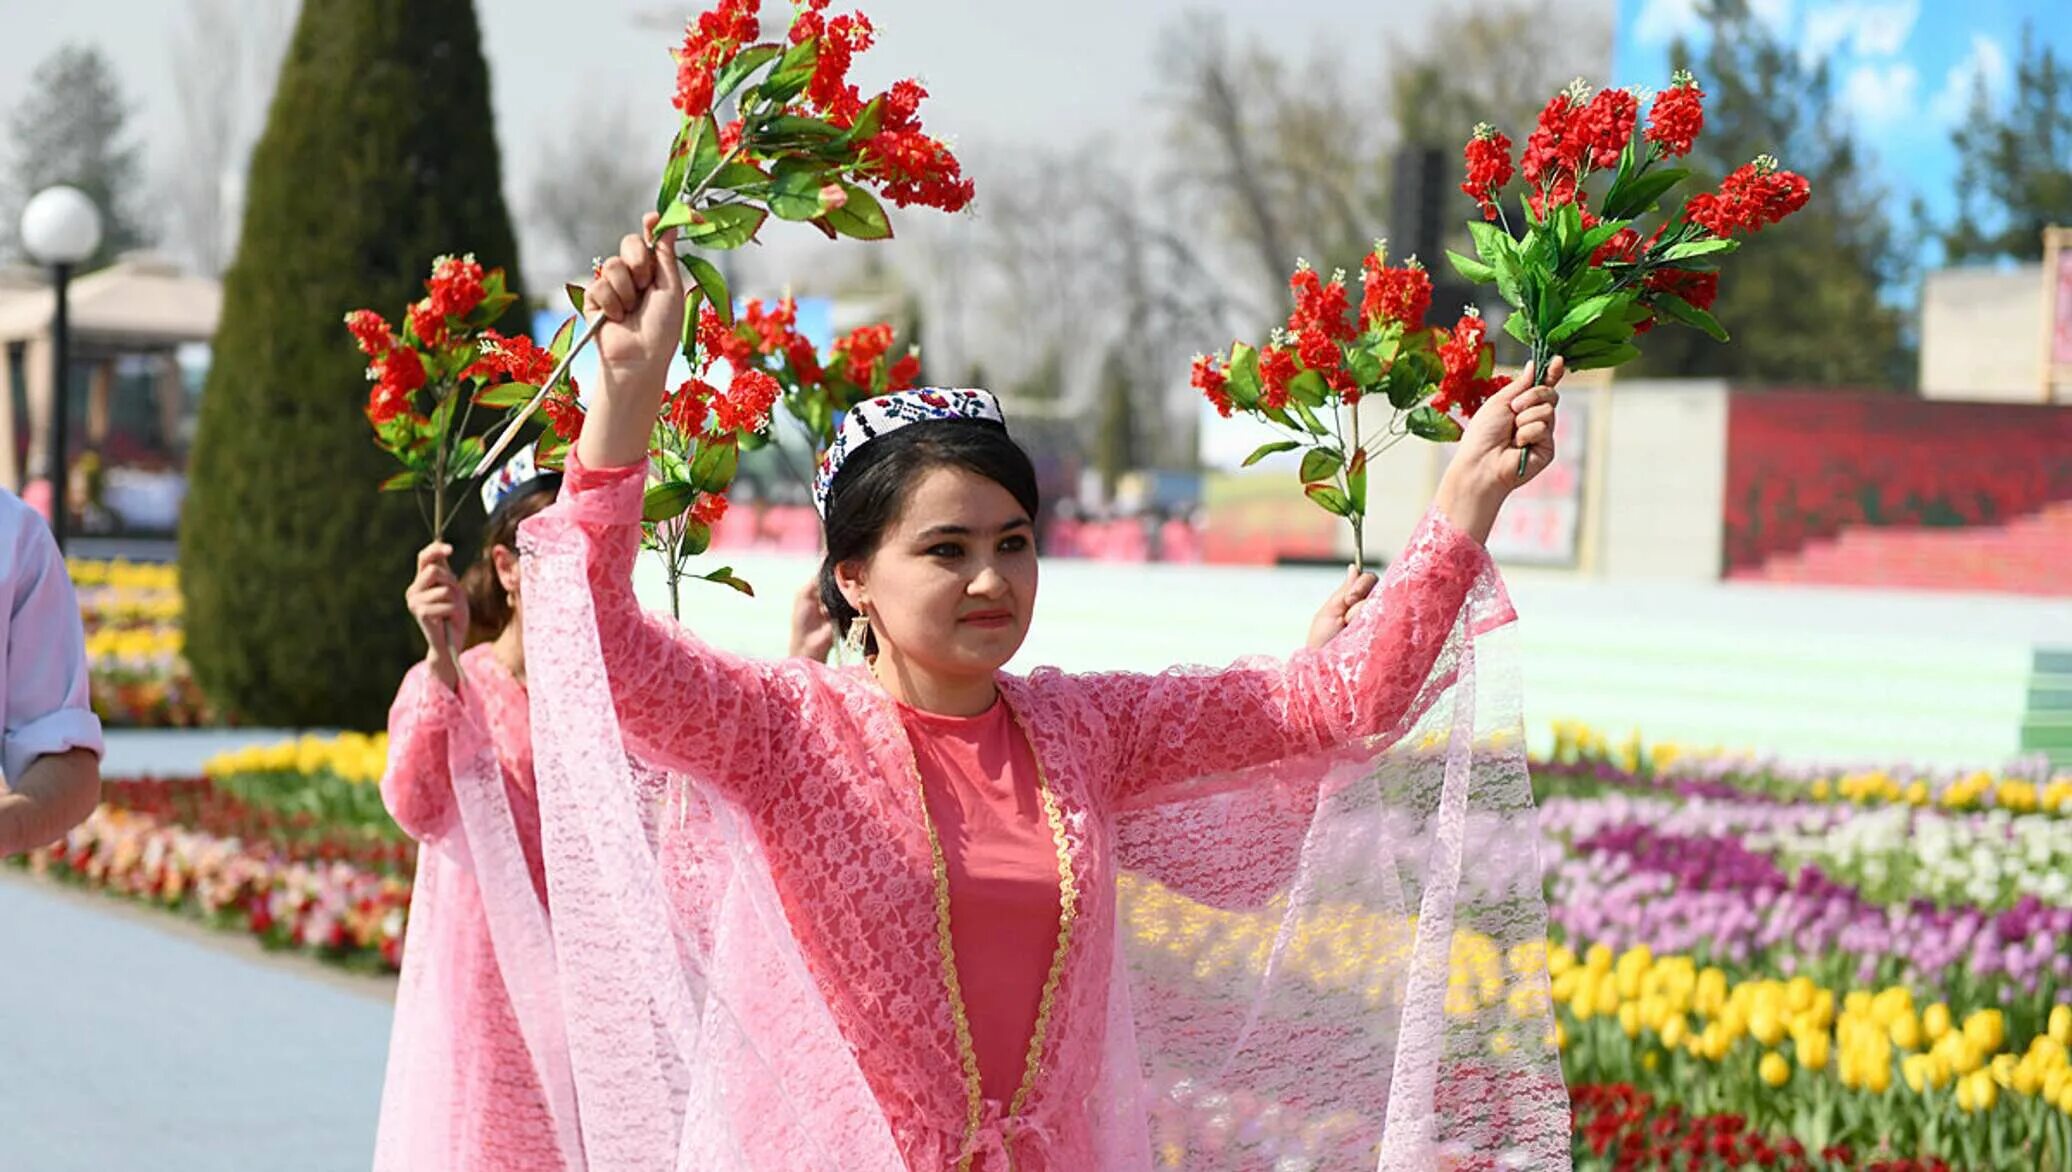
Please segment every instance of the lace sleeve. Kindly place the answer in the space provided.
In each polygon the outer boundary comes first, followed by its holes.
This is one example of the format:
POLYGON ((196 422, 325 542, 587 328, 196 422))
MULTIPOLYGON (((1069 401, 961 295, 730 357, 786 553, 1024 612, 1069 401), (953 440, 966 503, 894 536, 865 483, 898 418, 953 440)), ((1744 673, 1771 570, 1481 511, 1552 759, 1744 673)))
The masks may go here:
POLYGON ((1404 551, 1346 629, 1323 648, 1301 651, 1288 660, 1248 659, 1221 670, 1177 668, 1155 675, 1119 673, 1083 677, 1108 723, 1115 770, 1111 799, 1118 809, 1157 803, 1183 783, 1370 736, 1401 732, 1441 690, 1426 686, 1474 588, 1487 577, 1491 604, 1473 617, 1481 630, 1500 625, 1513 617, 1485 549, 1434 509, 1427 514, 1404 551))
POLYGON ((526 634, 528 656, 573 654, 592 622, 603 676, 598 686, 608 688, 622 735, 633 755, 665 770, 688 773, 730 791, 745 792, 764 774, 773 708, 768 668, 759 662, 718 652, 673 623, 643 611, 633 590, 632 571, 639 548, 643 468, 587 469, 571 454, 560 502, 523 523, 521 545, 534 563, 527 574, 526 634))
POLYGON ((389 745, 387 765, 379 786, 385 806, 400 828, 419 842, 433 842, 449 828, 454 816, 453 793, 448 754, 449 737, 465 716, 460 696, 431 673, 428 665, 420 662, 408 671, 391 706, 388 723, 389 745))

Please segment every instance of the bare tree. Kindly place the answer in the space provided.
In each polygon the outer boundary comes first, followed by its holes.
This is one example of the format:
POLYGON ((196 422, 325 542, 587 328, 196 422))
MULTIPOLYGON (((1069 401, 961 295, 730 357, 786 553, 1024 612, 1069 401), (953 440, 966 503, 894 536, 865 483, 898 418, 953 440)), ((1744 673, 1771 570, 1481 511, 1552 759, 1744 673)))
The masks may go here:
POLYGON ((567 148, 542 157, 531 179, 520 224, 521 254, 527 262, 526 288, 550 292, 568 281, 585 279, 593 256, 611 251, 619 240, 654 203, 659 172, 652 164, 663 156, 665 143, 647 143, 626 105, 606 110, 584 112, 582 129, 560 136, 567 148))
POLYGON ((185 24, 172 41, 173 70, 181 128, 175 168, 164 180, 167 239, 197 273, 219 275, 229 262, 242 201, 243 177, 252 147, 262 129, 276 78, 292 32, 293 10, 281 0, 187 0, 185 24))
POLYGON ((1605 14, 1591 6, 1547 0, 1520 0, 1507 6, 1470 8, 1440 18, 1431 28, 1423 48, 1390 77, 1390 108, 1402 142, 1458 149, 1479 121, 1492 123, 1521 145, 1545 103, 1569 81, 1580 76, 1603 85, 1609 72, 1611 36, 1605 14), (1548 37, 1547 29, 1562 29, 1560 37, 1548 37))

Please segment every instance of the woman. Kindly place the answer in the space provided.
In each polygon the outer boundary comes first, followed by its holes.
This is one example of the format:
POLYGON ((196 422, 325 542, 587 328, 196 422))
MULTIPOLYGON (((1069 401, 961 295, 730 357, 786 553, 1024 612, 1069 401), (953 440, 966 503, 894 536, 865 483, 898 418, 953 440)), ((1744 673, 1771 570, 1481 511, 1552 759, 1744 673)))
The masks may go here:
POLYGON ((504 967, 547 962, 546 891, 533 772, 517 539, 518 524, 553 502, 560 477, 531 475, 530 455, 522 452, 483 493, 489 515, 481 553, 462 581, 448 567, 452 547, 436 542, 422 549, 405 602, 429 645, 426 658, 406 675, 390 712, 390 760, 380 790, 397 825, 420 843, 377 1145, 377 1169, 548 1170, 579 1164, 569 1079, 552 1005, 515 1009, 504 978, 504 967), (550 1110, 549 1085, 561 1096, 560 1111, 550 1110))
POLYGON ((1516 381, 1475 418, 1418 534, 1335 640, 1290 659, 1153 675, 1001 672, 1027 634, 1036 591, 1034 473, 984 392, 908 392, 865 403, 845 418, 815 488, 827 539, 821 599, 866 667, 741 661, 641 612, 631 589, 648 435, 682 323, 682 279, 669 235, 628 237, 585 294, 599 315, 602 378, 558 504, 523 527, 536 705, 543 819, 549 830, 557 972, 564 999, 586 1149, 595 1167, 1104 1169, 1250 1167, 1556 1167, 1567 1163, 1567 1109, 1544 1000, 1544 916, 1515 714, 1500 687, 1476 692, 1476 652, 1511 615, 1482 545, 1527 448, 1529 480, 1550 462, 1555 389, 1516 381), (682 775, 698 798, 694 851, 651 850, 632 780, 638 761, 682 775), (686 869, 696 902, 670 896, 686 869))

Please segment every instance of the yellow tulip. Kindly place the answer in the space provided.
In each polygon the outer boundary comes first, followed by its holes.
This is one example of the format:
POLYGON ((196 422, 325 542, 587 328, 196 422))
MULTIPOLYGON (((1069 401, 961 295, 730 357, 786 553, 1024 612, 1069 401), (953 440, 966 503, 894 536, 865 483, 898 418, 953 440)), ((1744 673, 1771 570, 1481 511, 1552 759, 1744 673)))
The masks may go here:
POLYGON ((1928 1039, 1932 1043, 1939 1042, 1951 1030, 1951 1012, 1946 1004, 1936 1003, 1930 1005, 1923 1015, 1922 1025, 1928 1039))
POLYGON ((1894 1044, 1902 1049, 1911 1051, 1919 1048, 1921 1041, 1921 1022, 1910 1010, 1894 1018, 1889 1027, 1889 1035, 1894 1044))
POLYGON ((1663 1045, 1668 1048, 1674 1048, 1681 1044, 1690 1033, 1687 1021, 1683 1014, 1677 1013, 1669 1016, 1663 1023, 1659 1033, 1663 1045))
POLYGON ((2059 1004, 2053 1007, 2048 1017, 2047 1037, 2063 1046, 2072 1046, 2072 1005, 2059 1004))
POLYGON ((1790 1066, 1782 1055, 1773 1050, 1765 1053, 1759 1063, 1759 1074, 1763 1082, 1770 1087, 1780 1087, 1790 1079, 1790 1066))
POLYGON ((1617 1015, 1621 1030, 1628 1039, 1638 1038, 1641 1027, 1640 1009, 1637 1003, 1629 1001, 1619 1006, 1617 1015))
POLYGON ((1795 1050, 1800 1067, 1814 1071, 1823 1069, 1828 1065, 1830 1044, 1827 1033, 1822 1032, 1806 1034, 1795 1039, 1795 1050))
POLYGON ((1963 1032, 1984 1054, 1990 1054, 1999 1049, 2005 1038, 2004 1014, 1999 1009, 1981 1009, 1973 1013, 1964 1021, 1963 1032))
POLYGON ((1933 1062, 1930 1056, 1922 1054, 1913 1054, 1904 1059, 1901 1064, 1902 1077, 1908 1088, 1916 1094, 1923 1094, 1929 1088, 1933 1062))

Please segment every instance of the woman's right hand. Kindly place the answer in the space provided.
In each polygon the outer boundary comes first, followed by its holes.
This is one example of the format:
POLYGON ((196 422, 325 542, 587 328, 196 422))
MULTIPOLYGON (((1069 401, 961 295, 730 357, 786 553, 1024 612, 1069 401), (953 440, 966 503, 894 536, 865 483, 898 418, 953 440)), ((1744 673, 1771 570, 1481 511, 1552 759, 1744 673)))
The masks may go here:
POLYGON ((585 317, 602 320, 596 339, 601 367, 601 387, 592 392, 576 452, 583 466, 595 469, 624 467, 645 459, 652 429, 659 412, 670 362, 681 344, 685 290, 682 270, 674 252, 674 228, 648 242, 660 217, 652 212, 643 218, 642 232, 623 237, 617 254, 604 261, 585 290, 585 317))
POLYGON ((421 549, 417 558, 417 573, 405 595, 406 606, 416 621, 428 644, 427 661, 434 675, 450 687, 458 688, 459 668, 455 655, 466 639, 469 620, 468 602, 461 584, 450 568, 451 546, 435 542, 421 549))

